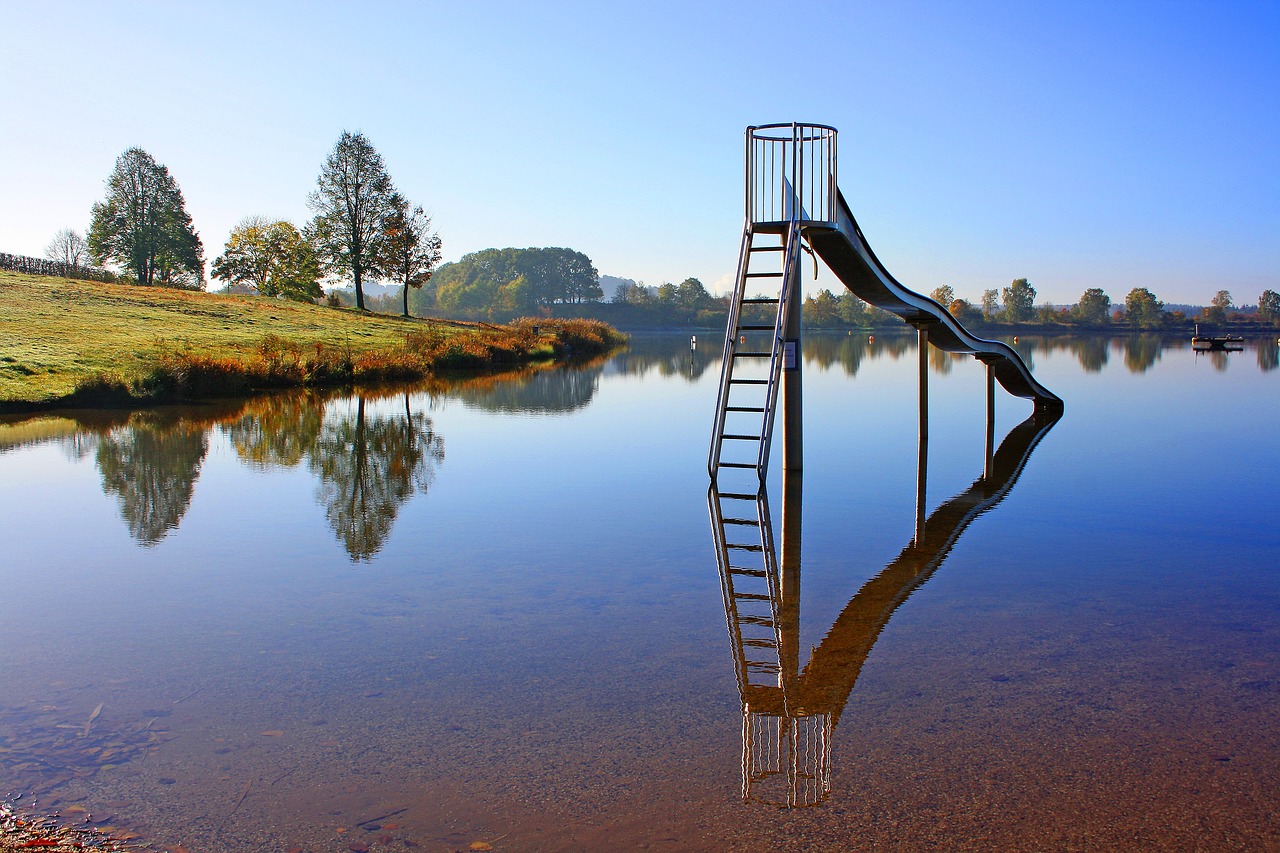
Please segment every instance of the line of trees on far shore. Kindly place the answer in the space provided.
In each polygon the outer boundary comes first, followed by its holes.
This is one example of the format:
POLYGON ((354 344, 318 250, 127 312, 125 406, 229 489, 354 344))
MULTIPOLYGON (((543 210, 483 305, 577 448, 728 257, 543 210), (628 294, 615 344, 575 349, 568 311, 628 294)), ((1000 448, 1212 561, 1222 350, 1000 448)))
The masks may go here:
MULTIPOLYGON (((1280 293, 1269 289, 1262 291, 1257 305, 1237 307, 1229 290, 1219 290, 1208 305, 1197 311, 1171 310, 1147 287, 1132 288, 1122 303, 1116 303, 1100 288, 1087 288, 1074 305, 1035 304, 1036 290, 1025 278, 1019 278, 1003 289, 987 289, 976 304, 956 296, 952 287, 944 285, 933 290, 929 296, 967 327, 982 329, 1001 326, 1074 327, 1085 329, 1137 328, 1141 329, 1184 328, 1191 323, 1280 325, 1280 293)), ((804 304, 804 321, 807 326, 819 328, 878 325, 884 320, 884 312, 867 305, 847 290, 837 297, 827 289, 807 298, 804 304)))

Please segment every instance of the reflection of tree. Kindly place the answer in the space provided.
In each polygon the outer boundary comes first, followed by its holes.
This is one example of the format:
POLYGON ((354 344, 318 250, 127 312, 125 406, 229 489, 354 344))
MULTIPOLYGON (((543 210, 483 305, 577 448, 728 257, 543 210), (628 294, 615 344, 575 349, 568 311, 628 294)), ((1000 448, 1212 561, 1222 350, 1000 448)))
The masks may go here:
POLYGON ((300 463, 313 448, 320 433, 323 416, 323 399, 312 393, 269 395, 252 400, 238 419, 229 423, 225 429, 239 458, 249 466, 263 469, 277 466, 292 467, 300 463))
POLYGON ((1150 369, 1161 356, 1162 344, 1159 335, 1142 334, 1130 336, 1126 339, 1125 363, 1130 372, 1138 374, 1143 373, 1150 369))
POLYGON ((1025 336, 1015 336, 1015 340, 1007 342, 1009 346, 1015 350, 1023 361, 1028 371, 1035 372, 1034 354, 1039 349, 1047 349, 1052 346, 1047 340, 1025 336))
POLYGON ((535 371, 526 376, 488 385, 463 385, 450 392, 469 406, 486 411, 526 413, 564 413, 583 408, 590 403, 597 389, 602 366, 597 362, 588 367, 573 366, 535 371))
POLYGON ((80 461, 96 451, 99 445, 99 436, 91 432, 78 430, 62 438, 61 446, 66 457, 72 461, 80 461))
POLYGON ((1257 361, 1260 369, 1265 372, 1277 369, 1280 365, 1280 342, 1274 339, 1268 339, 1259 342, 1257 353, 1257 361))
POLYGON ((178 525, 188 507, 207 447, 206 431, 203 427, 182 421, 170 426, 146 425, 139 423, 113 429, 103 434, 96 448, 96 460, 102 476, 104 493, 117 495, 123 516, 131 534, 139 543, 148 546, 156 544, 178 525))
POLYGON ((628 348, 614 357, 610 368, 624 375, 641 376, 656 370, 660 376, 667 377, 679 376, 690 382, 697 381, 710 366, 718 363, 723 351, 724 332, 699 332, 697 348, 691 348, 689 338, 684 336, 633 336, 628 348))
POLYGON ((896 360, 917 344, 914 335, 896 334, 881 334, 876 336, 860 333, 842 336, 814 335, 805 340, 805 358, 807 363, 826 369, 833 365, 839 364, 848 376, 855 377, 864 359, 875 359, 887 355, 896 360))
POLYGON ((424 414, 411 412, 409 397, 406 393, 404 415, 367 414, 365 396, 357 396, 356 412, 325 418, 307 463, 320 478, 317 495, 335 532, 353 560, 368 560, 382 548, 402 504, 418 491, 426 491, 444 457, 443 439, 435 434, 430 421, 424 414))
POLYGON ((934 373, 940 375, 950 375, 953 363, 953 355, 937 347, 931 346, 929 352, 929 359, 931 368, 934 373))
POLYGON ((1073 348, 1080 364, 1086 372, 1099 373, 1107 363, 1109 355, 1109 340, 1103 337, 1092 336, 1073 341, 1073 348))

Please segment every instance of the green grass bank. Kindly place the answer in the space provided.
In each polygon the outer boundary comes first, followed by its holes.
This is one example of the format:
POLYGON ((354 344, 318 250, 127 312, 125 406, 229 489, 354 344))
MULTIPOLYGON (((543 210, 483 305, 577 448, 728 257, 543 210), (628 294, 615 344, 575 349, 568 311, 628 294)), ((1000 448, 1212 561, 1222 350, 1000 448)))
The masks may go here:
POLYGON ((378 315, 261 297, 231 296, 36 276, 0 271, 0 412, 18 412, 67 406, 119 406, 251 393, 263 389, 416 380, 447 373, 499 370, 541 361, 597 355, 620 346, 627 338, 604 322, 585 320, 523 319, 502 326, 378 315))

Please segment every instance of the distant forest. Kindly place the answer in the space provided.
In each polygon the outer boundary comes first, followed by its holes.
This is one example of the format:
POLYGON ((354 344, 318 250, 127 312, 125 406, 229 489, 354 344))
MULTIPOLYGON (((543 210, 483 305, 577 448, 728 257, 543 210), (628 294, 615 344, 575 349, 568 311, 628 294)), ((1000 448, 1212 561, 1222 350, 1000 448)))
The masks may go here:
MULTIPOLYGON (((413 315, 504 321, 519 316, 585 317, 604 320, 620 328, 722 328, 727 321, 730 297, 712 295, 698 278, 653 286, 625 278, 599 275, 587 255, 567 248, 507 248, 482 250, 441 266, 422 287, 409 293, 408 307, 413 315)), ((1280 294, 1265 289, 1256 304, 1237 306, 1229 290, 1218 291, 1207 306, 1167 305, 1147 288, 1134 288, 1119 303, 1099 288, 1087 288, 1074 305, 1036 303, 1037 290, 1023 277, 1002 288, 985 290, 977 302, 958 297, 950 286, 939 286, 928 295, 973 331, 1011 329, 1152 330, 1184 330, 1199 322, 1221 329, 1280 328, 1280 294)), ((847 290, 837 295, 825 289, 805 299, 802 320, 809 329, 873 329, 902 326, 900 318, 868 304, 847 290)), ((381 296, 366 297, 366 308, 389 313, 400 312, 404 297, 401 288, 388 288, 381 296)), ((773 312, 750 305, 762 322, 771 319, 773 312)), ((339 300, 353 301, 349 291, 335 291, 339 300)))

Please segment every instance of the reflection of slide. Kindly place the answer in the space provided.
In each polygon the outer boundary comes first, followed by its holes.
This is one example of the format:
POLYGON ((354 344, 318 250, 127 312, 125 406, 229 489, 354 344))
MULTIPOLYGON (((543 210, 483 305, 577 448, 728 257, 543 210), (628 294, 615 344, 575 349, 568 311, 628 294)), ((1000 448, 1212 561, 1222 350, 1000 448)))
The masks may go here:
POLYGON ((1059 411, 1038 412, 1013 428, 990 458, 987 472, 967 489, 944 502, 923 522, 917 536, 877 575, 865 583, 849 601, 803 669, 799 669, 800 583, 800 482, 798 473, 784 472, 783 527, 781 560, 773 539, 766 489, 752 495, 719 492, 714 481, 708 497, 727 620, 743 713, 743 799, 790 807, 816 805, 831 791, 831 749, 833 733, 870 652, 895 610, 937 571, 971 522, 1000 503, 1016 484, 1035 447, 1061 417, 1059 411), (754 500, 754 514, 743 511, 745 502, 754 500), (760 534, 753 543, 746 534, 752 527, 760 534))
POLYGON ((922 541, 909 543, 891 563, 857 592, 833 624, 825 639, 814 649, 798 686, 798 705, 807 713, 829 713, 837 722, 869 652, 895 610, 941 565, 958 539, 974 519, 999 504, 1015 484, 1037 444, 1059 419, 1055 416, 1040 418, 1033 416, 1011 429, 994 455, 990 473, 977 479, 969 488, 941 504, 925 521, 922 541))
POLYGON ((1037 409, 1059 411, 1063 409, 1063 401, 1037 382, 1015 350, 1002 342, 982 340, 969 332, 942 306, 933 300, 909 290, 890 275, 871 250, 842 194, 837 193, 836 228, 807 227, 805 235, 812 247, 844 285, 863 301, 898 315, 908 322, 928 322, 929 342, 943 350, 956 353, 972 353, 992 365, 997 379, 1010 394, 1035 400, 1037 409))

